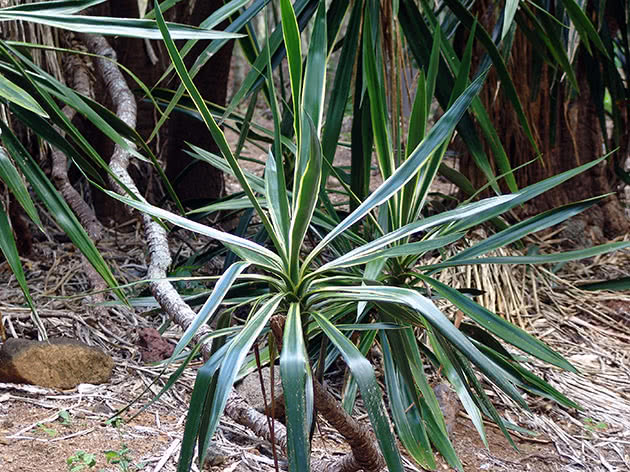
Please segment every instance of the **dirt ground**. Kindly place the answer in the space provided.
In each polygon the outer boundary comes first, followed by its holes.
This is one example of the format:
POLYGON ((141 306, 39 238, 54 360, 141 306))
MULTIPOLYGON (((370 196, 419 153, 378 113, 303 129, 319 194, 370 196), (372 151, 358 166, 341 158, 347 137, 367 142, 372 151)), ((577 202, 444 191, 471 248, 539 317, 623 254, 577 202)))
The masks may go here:
MULTIPOLYGON (((185 403, 175 411, 157 404, 128 423, 117 426, 107 422, 112 413, 112 409, 124 406, 110 386, 85 386, 83 392, 61 393, 29 387, 15 389, 2 383, 0 398, 0 469, 4 472, 53 472, 69 470, 68 460, 81 458, 80 451, 94 455, 94 467, 84 469, 115 471, 123 470, 174 471, 183 429, 185 403), (128 460, 128 469, 107 462, 108 451, 114 451, 113 458, 128 460)), ((512 448, 500 432, 492 426, 487 429, 489 449, 485 449, 475 430, 465 416, 459 416, 453 435, 453 442, 466 470, 564 471, 565 462, 558 454, 550 440, 543 437, 514 438, 519 451, 512 448)), ((232 471, 273 470, 270 446, 228 423, 223 426, 218 440, 219 450, 207 470, 232 471), (235 447, 230 448, 229 443, 234 443, 235 447)), ((334 437, 326 438, 324 426, 324 436, 316 438, 314 445, 314 455, 339 454, 346 452, 343 444, 334 437)), ((439 470, 451 470, 444 462, 440 460, 439 470)), ((119 384, 116 389, 126 386, 119 384)))

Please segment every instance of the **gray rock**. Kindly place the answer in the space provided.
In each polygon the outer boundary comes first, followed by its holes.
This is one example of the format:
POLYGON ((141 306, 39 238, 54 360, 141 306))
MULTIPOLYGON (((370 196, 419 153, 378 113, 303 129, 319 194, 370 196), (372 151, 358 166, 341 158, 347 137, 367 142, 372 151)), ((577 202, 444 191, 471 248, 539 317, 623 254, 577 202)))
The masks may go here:
POLYGON ((111 357, 98 348, 89 346, 79 341, 67 338, 54 338, 44 342, 11 338, 0 346, 0 382, 29 384, 52 388, 65 389, 71 389, 82 383, 98 384, 108 382, 111 376, 114 363, 111 357))
MULTIPOLYGON (((236 388, 238 393, 247 400, 248 404, 260 412, 265 413, 265 404, 261 390, 260 379, 258 371, 256 370, 243 379, 243 380, 236 388)), ((282 395, 283 391, 280 376, 279 368, 274 368, 274 394, 277 400, 274 411, 276 417, 282 416, 284 409, 284 403, 282 395)), ((264 384, 266 401, 268 409, 271 410, 271 399, 270 395, 271 389, 271 370, 268 366, 261 370, 264 384)), ((270 414, 269 410, 266 414, 270 414)))

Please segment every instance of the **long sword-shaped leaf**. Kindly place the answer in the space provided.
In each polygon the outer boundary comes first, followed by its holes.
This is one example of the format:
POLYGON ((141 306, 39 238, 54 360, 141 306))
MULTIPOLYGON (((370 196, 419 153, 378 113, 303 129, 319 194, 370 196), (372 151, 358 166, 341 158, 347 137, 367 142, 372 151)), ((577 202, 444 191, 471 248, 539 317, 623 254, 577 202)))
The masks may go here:
POLYGON ((238 253, 245 251, 247 261, 264 266, 272 270, 282 270, 282 260, 274 253, 262 246, 246 239, 213 228, 180 216, 145 202, 135 200, 122 196, 110 191, 105 191, 112 197, 126 204, 143 212, 158 218, 164 219, 176 225, 191 231, 219 240, 232 250, 238 253))
POLYGON ((9 80, 4 76, 0 74, 0 96, 9 101, 14 103, 39 115, 46 118, 48 117, 47 113, 45 112, 34 98, 19 86, 9 80))
MULTIPOLYGON (((82 33, 89 33, 161 40, 162 36, 155 21, 151 20, 128 18, 119 18, 61 14, 53 15, 32 12, 4 11, 0 10, 0 20, 21 20, 82 33)), ((206 30, 180 24, 167 23, 174 39, 235 39, 243 36, 239 34, 218 31, 206 30)))
POLYGON ((304 79, 304 87, 302 95, 302 111, 306 113, 312 119, 316 132, 316 136, 319 136, 322 122, 323 108, 326 89, 326 80, 325 80, 327 60, 327 39, 326 16, 326 4, 325 0, 320 0, 319 6, 315 17, 307 55, 304 79))
POLYGON ((559 263, 566 262, 588 258, 624 249, 630 247, 630 242, 623 241, 621 242, 609 243, 588 248, 551 254, 542 255, 518 256, 505 256, 487 257, 471 259, 465 259, 454 261, 448 261, 440 263, 423 266, 422 269, 431 271, 437 269, 449 267, 468 265, 493 264, 540 264, 559 263))
POLYGON ((623 277, 621 278, 598 282, 578 285, 577 287, 582 290, 587 290, 591 291, 600 290, 608 290, 615 291, 626 290, 630 290, 630 277, 623 277))
MULTIPOLYGON (((353 257, 350 259, 334 265, 335 269, 365 264, 380 259, 397 258, 407 256, 418 256, 429 251, 445 247, 458 240, 465 235, 458 233, 455 234, 428 240, 404 244, 397 246, 376 250, 362 257, 353 257)), ((364 276, 367 280, 373 280, 377 277, 367 277, 366 273, 364 276)), ((321 267, 322 271, 329 269, 321 267)))
POLYGON ((366 84, 368 93, 375 147, 380 170, 384 180, 389 178, 394 171, 395 167, 392 144, 389 128, 389 116, 385 94, 385 87, 382 70, 379 65, 383 63, 379 33, 371 34, 377 26, 372 14, 369 10, 364 16, 366 22, 363 37, 362 51, 364 84, 366 84))
POLYGON ((393 419, 400 439, 407 451, 420 465, 432 469, 436 467, 429 441, 420 412, 420 408, 409 408, 413 401, 406 391, 407 387, 402 379, 402 374, 394 364, 392 350, 386 335, 381 335, 381 346, 383 354, 383 364, 389 401, 393 419))
POLYGON ((515 198, 509 200, 502 204, 498 205, 482 215, 468 219, 454 224, 448 231, 458 231, 475 226, 482 222, 487 221, 505 212, 510 209, 527 201, 555 187, 577 175, 593 167, 609 156, 605 155, 599 158, 575 168, 561 173, 529 186, 522 189, 517 193, 512 194, 515 198))
MULTIPOLYGON (((335 75, 327 110, 325 124, 321 141, 323 157, 332 165, 336 148, 342 125, 344 113, 350 92, 360 27, 362 6, 361 2, 354 3, 344 38, 343 45, 335 75)), ((328 173, 328 166, 324 166, 322 182, 325 184, 328 173)))
POLYGON ((47 339, 46 330, 40 319, 35 305, 30 294, 27 281, 22 266, 9 220, 1 205, 0 206, 0 250, 4 256, 22 291, 25 299, 31 310, 31 317, 43 341, 47 339))
POLYGON ((279 249, 282 245, 274 231, 271 223, 259 204, 244 174, 237 161, 233 155, 224 133, 217 124, 191 78, 172 39, 157 2, 156 1, 155 8, 157 21, 169 54, 174 64, 178 74, 200 113, 214 140, 232 169, 236 177, 246 194, 251 199, 253 207, 257 210, 259 218, 260 218, 275 246, 279 249))
MULTIPOLYGON (((208 396, 215 391, 212 388, 212 382, 215 377, 216 371, 216 364, 212 362, 212 358, 198 371, 193 390, 187 416, 178 463, 177 472, 189 472, 193 460, 196 442, 200 425, 202 421, 202 413, 208 400, 208 396)), ((217 352, 214 357, 225 352, 217 352)))
MULTIPOLYGON (((277 101, 276 90, 273 83, 273 79, 270 54, 267 58, 268 73, 266 76, 267 87, 269 91, 269 99, 273 120, 273 142, 270 155, 266 164, 265 177, 265 187, 267 198, 270 202, 270 208, 272 221, 280 235, 280 239, 283 244, 283 249, 288 261, 290 232, 290 214, 288 194, 286 186, 281 128, 281 118, 279 108, 277 101), (273 163, 268 161, 273 159, 273 163)), ((269 44, 267 44, 267 52, 269 52, 269 44)))
POLYGON ((322 299, 329 302, 336 300, 361 300, 401 304, 409 307, 422 316, 415 322, 421 324, 426 320, 471 361, 491 380, 517 403, 527 409, 527 406, 520 394, 508 380, 504 371, 492 361, 483 355, 451 322, 435 305, 432 301, 412 289, 386 286, 363 286, 359 287, 327 287, 319 289, 313 299, 318 300, 322 299))
POLYGON ((280 186, 281 180, 278 176, 285 171, 281 168, 278 171, 276 159, 270 151, 265 168, 265 184, 266 196, 270 212, 271 220, 280 237, 278 238, 282 244, 281 250, 287 255, 289 250, 289 232, 290 223, 288 199, 286 189, 280 186))
POLYGON ((48 209, 55 220, 76 246, 85 256, 109 287, 113 288, 114 292, 121 301, 126 301, 124 293, 117 288, 117 283, 107 264, 98 250, 71 210, 35 161, 6 124, 0 119, 1 137, 2 141, 18 166, 29 182, 40 199, 48 209))
MULTIPOLYGON (((530 142, 536 151, 538 150, 537 145, 532 133, 517 92, 504 60, 497 48, 492 39, 483 26, 479 25, 477 31, 477 38, 486 50, 494 65, 502 85, 503 91, 512 103, 518 118, 530 142)), ((464 25, 470 29, 476 20, 464 5, 458 0, 445 0, 445 3, 464 25)))
POLYGON ((175 348, 171 357, 173 359, 177 357, 188 344, 200 327, 206 324, 213 316, 237 278, 250 264, 247 262, 237 262, 233 264, 224 272, 215 285, 213 290, 194 320, 186 330, 175 348))
POLYGON ((323 238, 306 259, 303 267, 308 267, 309 263, 336 237, 358 221, 370 211, 386 201, 417 173, 420 168, 428 159, 436 148, 442 144, 446 137, 450 136, 453 130, 474 96, 478 93, 487 74, 483 73, 476 79, 472 83, 453 105, 440 119, 417 148, 412 152, 407 160, 353 212, 323 238))
POLYGON ((301 116, 300 103, 301 105, 302 69, 301 40, 295 12, 289 0, 281 0, 280 7, 282 22, 282 29, 286 51, 292 95, 295 135, 299 137, 301 128, 300 123, 301 116))
MULTIPOLYGON (((260 11, 270 0, 255 0, 249 8, 230 23, 225 31, 235 32, 247 27, 247 25, 260 11)), ((227 39, 213 40, 200 54, 190 70, 191 77, 195 77, 199 71, 213 55, 223 47, 227 43, 227 39)), ((162 116, 154 128, 147 141, 151 141, 156 135, 184 94, 186 89, 181 83, 162 116)), ((170 64, 157 82, 160 83, 170 75, 174 64, 170 64)), ((228 107, 227 115, 231 114, 236 105, 228 107)), ((239 100, 233 102, 239 102, 244 95, 239 98, 239 100)))
POLYGON ((246 323, 242 330, 230 343, 220 368, 215 391, 210 408, 210 414, 208 420, 207 433, 205 438, 200 438, 200 443, 206 446, 199 453, 202 464, 206 454, 206 448, 217 427, 237 374, 249 350, 263 329, 282 301, 283 295, 276 295, 265 302, 261 307, 246 323))
POLYGON ((293 302, 289 308, 284 329, 283 344, 280 359, 280 370, 286 408, 285 413, 287 421, 288 457, 290 470, 309 472, 310 468, 310 454, 309 433, 313 417, 313 393, 312 378, 304 341, 299 304, 293 302))
POLYGON ((29 193, 22 180, 17 170, 7 155, 4 148, 0 147, 0 180, 9 188, 16 199, 32 221, 36 223, 39 228, 43 231, 43 226, 37 212, 34 204, 30 197, 29 193))
POLYGON ((607 197, 602 196, 571 204, 550 210, 511 226, 458 253, 448 260, 453 261, 465 259, 470 259, 498 248, 505 246, 522 238, 529 234, 545 229, 562 222, 576 215, 589 208, 601 200, 607 197))
POLYGON ((427 276, 420 276, 425 281, 441 295, 447 299, 486 330, 518 348, 544 361, 569 371, 575 372, 575 368, 560 355, 546 345, 523 330, 517 327, 473 301, 453 288, 427 276))
POLYGON ((0 9, 0 12, 34 12, 54 14, 59 13, 70 14, 77 13, 92 6, 105 2, 107 0, 50 0, 52 1, 37 2, 8 6, 0 9))
POLYGON ((433 227, 462 220, 468 220, 478 215, 488 213, 498 206, 503 206, 506 202, 510 202, 516 199, 518 195, 505 195, 501 196, 493 197, 481 201, 459 207, 457 209, 434 215, 423 220, 411 223, 359 247, 340 257, 320 267, 316 272, 328 270, 343 265, 350 263, 355 259, 364 257, 380 249, 401 239, 422 231, 425 231, 433 227))
POLYGON ((309 143, 308 156, 299 157, 306 162, 304 172, 300 175, 296 176, 299 180, 298 190, 295 196, 295 204, 290 229, 289 253, 290 269, 290 275, 293 281, 297 284, 299 275, 299 259, 301 247, 312 218, 316 205, 321 179, 321 170, 322 162, 321 147, 317 137, 315 128, 309 116, 304 114, 305 119, 304 128, 308 129, 309 143))
POLYGON ((400 455, 386 417, 381 393, 371 364, 360 352, 352 342, 345 336, 326 318, 313 311, 313 317, 324 333, 331 341, 343 356, 359 386, 364 404, 367 411, 389 471, 394 472, 403 472, 403 467, 400 455))
POLYGON ((503 21, 502 30, 500 38, 501 41, 506 37, 513 23, 514 17, 519 4, 519 0, 506 0, 506 4, 503 13, 503 21))
POLYGON ((608 54, 600 36, 595 27, 584 11, 576 1, 572 0, 561 0, 566 10, 588 51, 592 54, 589 41, 592 41, 604 56, 608 57, 608 54))

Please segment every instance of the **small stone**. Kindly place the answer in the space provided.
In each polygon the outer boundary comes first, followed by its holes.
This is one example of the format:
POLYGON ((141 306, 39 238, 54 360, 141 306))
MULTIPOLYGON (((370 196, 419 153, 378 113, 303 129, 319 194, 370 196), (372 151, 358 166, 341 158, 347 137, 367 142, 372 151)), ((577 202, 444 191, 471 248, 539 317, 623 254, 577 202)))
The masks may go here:
POLYGON ((108 382, 111 376, 114 363, 111 357, 98 348, 89 346, 79 341, 67 338, 54 338, 47 341, 38 341, 10 338, 0 347, 0 382, 29 384, 52 388, 65 389, 71 389, 82 383, 98 384, 108 382))
MULTIPOLYGON (((237 392, 246 399, 248 404, 258 411, 264 413, 265 411, 265 401, 263 397, 261 389, 259 371, 255 370, 247 376, 244 379, 236 388, 237 392)), ((284 409, 284 402, 281 396, 283 392, 279 369, 274 369, 274 395, 277 401, 275 407, 274 412, 277 418, 283 415, 284 409)), ((270 384, 271 371, 269 367, 261 369, 264 386, 266 403, 268 410, 271 409, 271 382, 270 384)), ((266 412, 270 415, 270 410, 266 412)))
POLYGON ((137 344, 140 348, 141 357, 143 361, 148 363, 157 362, 167 359, 171 356, 174 350, 174 345, 169 342, 154 328, 143 328, 138 331, 138 339, 137 344))

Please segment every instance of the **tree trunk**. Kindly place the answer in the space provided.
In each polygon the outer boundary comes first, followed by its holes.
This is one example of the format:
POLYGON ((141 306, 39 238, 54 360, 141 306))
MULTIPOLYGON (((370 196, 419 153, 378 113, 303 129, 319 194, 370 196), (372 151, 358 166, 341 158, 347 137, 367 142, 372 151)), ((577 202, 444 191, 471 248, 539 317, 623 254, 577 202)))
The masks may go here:
MULTIPOLYGON (((218 149, 212 140, 209 132, 201 121, 174 111, 169 118, 168 123, 150 144, 154 152, 166 162, 166 173, 180 199, 184 201, 213 200, 221 196, 224 186, 222 173, 210 165, 195 160, 183 152, 188 142, 217 153, 218 149), (188 170, 179 178, 184 169, 188 170)), ((149 87, 154 85, 166 69, 170 62, 162 41, 153 41, 123 37, 109 38, 120 63, 133 71, 135 75, 149 87)), ((223 105, 225 104, 231 55, 233 46, 231 41, 211 58, 194 79, 204 99, 223 105)), ((167 12, 167 20, 187 24, 198 25, 223 4, 222 0, 193 1, 181 3, 167 12)), ((91 8, 90 13, 96 15, 136 18, 140 16, 137 3, 124 0, 112 0, 108 3, 91 8)), ((157 117, 152 103, 138 97, 138 119, 137 130, 142 137, 148 138, 157 123, 157 117)), ((116 202, 97 191, 93 195, 99 218, 124 215, 116 202)), ((89 130, 90 140, 96 144, 101 155, 111 155, 111 142, 97 130, 89 130)), ((139 169, 133 166, 129 169, 143 194, 150 183, 143 177, 150 174, 141 170, 142 163, 138 163, 139 169)), ((201 41, 187 56, 186 63, 189 68, 202 49, 208 45, 207 41, 201 41)), ((169 88, 177 88, 179 80, 168 83, 169 88)), ((130 88, 138 88, 128 77, 130 88)), ((221 24, 217 29, 225 28, 228 24, 221 24)), ((183 40, 178 47, 183 45, 183 40)))
MULTIPOLYGON (((174 182, 175 190, 182 200, 215 199, 220 197, 224 189, 224 184, 221 172, 206 163, 196 160, 183 151, 188 149, 187 142, 218 154, 219 150, 206 127, 200 120, 183 114, 175 114, 171 117, 169 127, 167 169, 167 176, 174 182)), ((195 83, 204 99, 219 105, 225 105, 229 72, 233 46, 233 41, 230 41, 219 50, 205 65, 196 76, 195 83)), ((184 2, 177 6, 177 19, 186 18, 186 23, 197 25, 224 4, 222 0, 195 1, 192 11, 188 14, 190 5, 184 2)), ((207 42, 200 41, 185 58, 186 66, 190 67, 203 49, 207 46, 207 42)), ((222 24, 217 29, 224 29, 227 24, 222 24)))
MULTIPOLYGON (((559 82, 554 79, 555 70, 543 63, 541 68, 536 70, 535 54, 540 54, 521 32, 517 31, 508 64, 508 68, 518 93, 538 146, 542 154, 538 160, 516 171, 515 176, 519 188, 532 184, 600 157, 604 152, 604 140, 587 79, 587 54, 581 46, 578 51, 575 69, 580 92, 578 96, 565 80, 559 82)), ((481 99, 490 116, 508 155, 513 169, 534 159, 535 152, 520 124, 513 108, 506 105, 507 98, 497 99, 497 85, 496 74, 491 73, 481 94, 481 99)), ((601 164, 540 196, 523 208, 523 216, 536 213, 575 201, 615 191, 618 181, 613 171, 611 162, 601 164)), ((628 230, 628 222, 617 197, 613 195, 583 215, 586 224, 600 229, 594 232, 612 238, 628 230)), ((460 167, 477 188, 486 183, 485 178, 468 153, 464 153, 460 167)), ((502 189, 507 192, 507 186, 502 182, 502 189)), ((493 25, 484 24, 490 31, 493 25)), ((597 234, 591 239, 602 239, 597 234)), ((487 21, 487 15, 481 21, 487 21)))

